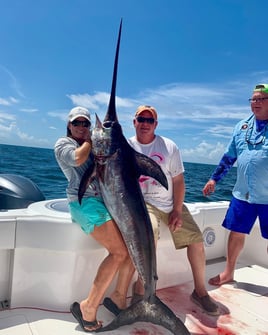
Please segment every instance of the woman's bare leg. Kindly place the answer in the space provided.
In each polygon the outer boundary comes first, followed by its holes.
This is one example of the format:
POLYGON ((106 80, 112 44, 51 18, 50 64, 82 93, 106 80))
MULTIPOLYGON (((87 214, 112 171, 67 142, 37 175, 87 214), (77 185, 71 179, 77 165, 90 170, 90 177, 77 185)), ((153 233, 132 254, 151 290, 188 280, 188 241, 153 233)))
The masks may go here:
POLYGON ((128 291, 129 285, 135 271, 135 269, 131 260, 129 256, 120 267, 119 271, 118 272, 118 276, 116 286, 114 291, 111 295, 110 297, 115 304, 116 304, 119 309, 124 309, 127 307, 126 304, 127 293, 128 291))
POLYGON ((98 269, 97 274, 95 278, 87 299, 81 301, 80 306, 82 314, 84 320, 91 321, 96 320, 96 316, 98 308, 100 304, 107 289, 111 283, 120 266, 128 257, 128 252, 124 242, 120 233, 116 225, 113 221, 109 221, 99 227, 95 227, 94 232, 90 234, 94 239, 106 248, 109 253, 107 257, 103 260, 98 269))

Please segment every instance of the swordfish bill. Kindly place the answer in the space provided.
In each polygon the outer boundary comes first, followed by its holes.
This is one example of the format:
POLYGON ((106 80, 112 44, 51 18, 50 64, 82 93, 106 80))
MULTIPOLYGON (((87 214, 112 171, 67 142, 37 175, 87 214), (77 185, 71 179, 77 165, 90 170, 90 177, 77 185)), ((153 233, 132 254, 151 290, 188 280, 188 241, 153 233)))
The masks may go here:
MULTIPOLYGON (((141 321, 160 325, 174 334, 188 335, 190 334, 184 324, 156 295, 157 270, 156 265, 156 253, 153 233, 150 220, 138 180, 141 175, 151 176, 165 187, 168 188, 167 180, 159 165, 148 157, 135 151, 129 144, 123 134, 122 128, 118 121, 115 102, 116 96, 116 82, 122 23, 121 19, 115 58, 111 94, 107 112, 102 124, 96 114, 96 125, 92 132, 92 148, 95 159, 95 175, 99 182, 101 193, 106 206, 117 225, 121 233, 135 267, 144 284, 144 294, 143 299, 131 305, 114 318, 112 322, 97 331, 109 331, 130 324, 141 321)), ((80 185, 82 189, 85 182, 87 178, 83 178, 80 185)))

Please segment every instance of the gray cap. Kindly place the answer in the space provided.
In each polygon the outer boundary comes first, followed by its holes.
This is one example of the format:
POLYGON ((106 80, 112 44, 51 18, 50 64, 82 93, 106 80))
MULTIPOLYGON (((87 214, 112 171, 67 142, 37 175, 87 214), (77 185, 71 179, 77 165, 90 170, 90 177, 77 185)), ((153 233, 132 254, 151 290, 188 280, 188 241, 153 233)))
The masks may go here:
POLYGON ((82 117, 86 118, 89 122, 91 121, 90 117, 90 113, 89 113, 88 109, 87 109, 83 107, 77 106, 78 107, 74 107, 69 113, 68 117, 68 121, 71 122, 78 118, 78 117, 82 117))

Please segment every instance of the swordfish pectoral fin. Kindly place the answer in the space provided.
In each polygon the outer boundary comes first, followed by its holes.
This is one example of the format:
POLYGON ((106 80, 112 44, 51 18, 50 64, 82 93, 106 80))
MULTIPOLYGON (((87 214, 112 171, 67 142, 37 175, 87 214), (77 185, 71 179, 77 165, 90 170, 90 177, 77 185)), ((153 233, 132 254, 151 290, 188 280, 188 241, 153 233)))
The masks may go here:
POLYGON ((154 324, 159 325, 169 330, 172 334, 177 335, 190 335, 190 333, 182 321, 174 314, 170 308, 161 301, 158 297, 154 295, 147 300, 141 300, 136 303, 131 305, 126 309, 121 311, 117 316, 111 323, 104 327, 95 331, 100 332, 110 331, 118 328, 124 325, 129 325, 138 322, 150 322, 154 324))
POLYGON ((80 182, 78 193, 78 200, 81 206, 81 202, 85 192, 88 186, 94 177, 95 175, 95 165, 94 160, 93 162, 84 173, 82 178, 80 182))
POLYGON ((166 177, 161 168, 154 160, 143 154, 139 153, 135 151, 135 156, 138 169, 137 171, 138 175, 138 177, 141 175, 148 176, 153 178, 158 181, 161 185, 167 189, 168 189, 168 182, 166 177))

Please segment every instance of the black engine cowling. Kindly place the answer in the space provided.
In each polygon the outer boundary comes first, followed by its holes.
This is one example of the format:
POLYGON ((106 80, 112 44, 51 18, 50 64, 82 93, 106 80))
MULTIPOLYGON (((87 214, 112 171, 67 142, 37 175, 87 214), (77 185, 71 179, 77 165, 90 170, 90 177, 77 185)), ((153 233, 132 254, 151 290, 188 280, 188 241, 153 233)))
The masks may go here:
POLYGON ((43 194, 37 186, 37 185, 27 178, 19 175, 9 174, 0 174, 0 210, 24 208, 28 207, 28 205, 34 202, 46 200, 43 194))

